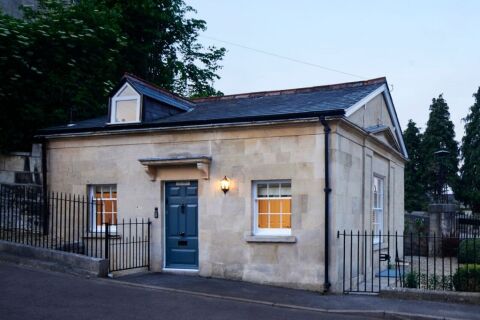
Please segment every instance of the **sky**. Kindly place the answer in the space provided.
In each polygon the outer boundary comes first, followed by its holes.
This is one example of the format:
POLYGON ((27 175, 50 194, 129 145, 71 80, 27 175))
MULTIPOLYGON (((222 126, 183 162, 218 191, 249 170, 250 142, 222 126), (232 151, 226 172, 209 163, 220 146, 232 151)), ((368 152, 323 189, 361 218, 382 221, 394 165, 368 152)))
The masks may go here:
POLYGON ((480 1, 427 1, 406 1, 338 0, 334 1, 292 0, 184 0, 197 11, 196 17, 207 21, 207 29, 198 40, 204 45, 224 46, 227 50, 215 87, 225 94, 304 87, 362 80, 386 76, 403 131, 409 119, 415 121, 420 128, 425 129, 432 99, 442 93, 450 108, 451 118, 455 125, 456 139, 460 140, 464 130, 463 118, 467 115, 469 107, 475 102, 472 95, 480 85, 480 1), (283 56, 308 63, 304 64, 275 56, 283 56), (264 51, 274 55, 264 54, 258 51, 264 51))

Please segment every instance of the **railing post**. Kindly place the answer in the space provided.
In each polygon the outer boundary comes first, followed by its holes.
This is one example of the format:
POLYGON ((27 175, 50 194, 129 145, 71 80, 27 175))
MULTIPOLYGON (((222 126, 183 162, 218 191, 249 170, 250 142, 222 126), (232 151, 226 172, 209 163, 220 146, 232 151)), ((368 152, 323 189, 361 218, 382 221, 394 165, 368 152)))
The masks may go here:
POLYGON ((105 223, 105 255, 105 259, 109 259, 109 227, 109 223, 105 223))
POLYGON ((150 272, 150 240, 151 242, 150 236, 151 222, 149 218, 148 219, 147 236, 148 241, 147 242, 147 249, 148 265, 147 267, 150 272))

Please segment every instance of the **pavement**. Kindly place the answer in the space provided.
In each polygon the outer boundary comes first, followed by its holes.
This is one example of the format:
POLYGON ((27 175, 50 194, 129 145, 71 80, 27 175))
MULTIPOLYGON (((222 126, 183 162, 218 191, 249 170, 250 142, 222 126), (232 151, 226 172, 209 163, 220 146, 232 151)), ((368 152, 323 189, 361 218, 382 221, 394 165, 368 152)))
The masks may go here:
POLYGON ((88 278, 60 273, 27 268, 12 264, 0 263, 0 319, 113 319, 117 320, 126 319, 255 319, 345 319, 480 319, 480 306, 422 301, 405 301, 397 299, 386 299, 375 296, 333 295, 321 295, 317 293, 234 281, 158 273, 149 273, 125 276, 112 279, 88 278))

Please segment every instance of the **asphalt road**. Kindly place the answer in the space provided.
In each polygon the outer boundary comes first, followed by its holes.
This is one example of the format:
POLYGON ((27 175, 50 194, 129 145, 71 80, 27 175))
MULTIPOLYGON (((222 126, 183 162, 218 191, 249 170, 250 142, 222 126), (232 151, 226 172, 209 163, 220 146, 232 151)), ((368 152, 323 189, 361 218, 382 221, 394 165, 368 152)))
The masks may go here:
POLYGON ((22 268, 17 266, 0 263, 0 319, 5 320, 22 319, 66 319, 70 320, 83 319, 149 319, 175 320, 190 319, 273 319, 277 320, 284 319, 366 319, 365 317, 325 314, 315 312, 294 310, 285 308, 190 295, 189 294, 165 292, 145 288, 133 287, 105 280, 91 279, 57 273, 22 268))

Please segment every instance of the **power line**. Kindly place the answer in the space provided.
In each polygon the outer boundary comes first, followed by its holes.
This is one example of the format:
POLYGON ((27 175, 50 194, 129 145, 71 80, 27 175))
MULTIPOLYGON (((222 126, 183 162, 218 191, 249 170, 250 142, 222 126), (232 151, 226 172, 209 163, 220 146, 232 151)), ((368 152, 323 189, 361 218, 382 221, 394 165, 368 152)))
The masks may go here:
POLYGON ((362 79, 366 79, 366 77, 359 75, 342 71, 337 69, 327 67, 313 63, 304 61, 298 59, 285 56, 274 53, 259 49, 232 42, 223 40, 216 38, 208 36, 203 35, 199 35, 199 37, 227 44, 248 50, 267 55, 286 60, 297 63, 314 67, 329 71, 338 73, 358 78, 362 79))

